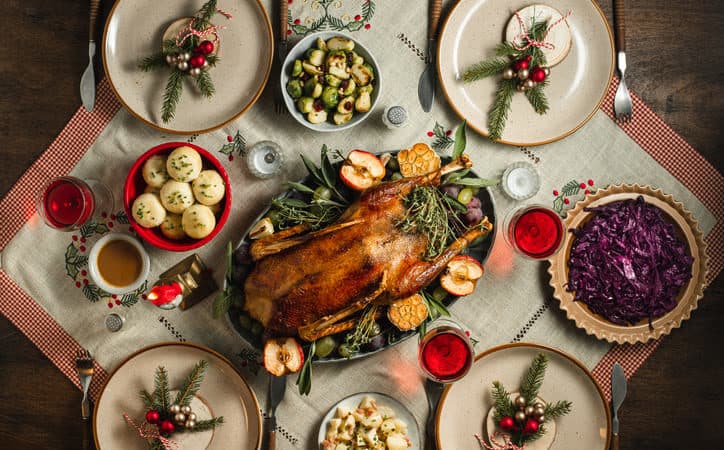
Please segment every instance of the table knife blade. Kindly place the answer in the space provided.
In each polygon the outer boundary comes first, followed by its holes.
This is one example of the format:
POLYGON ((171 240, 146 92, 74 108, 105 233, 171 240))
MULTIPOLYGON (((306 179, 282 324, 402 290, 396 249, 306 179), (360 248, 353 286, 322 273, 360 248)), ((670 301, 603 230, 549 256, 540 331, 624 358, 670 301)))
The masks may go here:
POLYGON ((611 382, 611 391, 613 418, 612 424, 613 442, 613 450, 618 450, 619 426, 618 411, 625 398, 627 391, 627 383, 624 371, 621 365, 617 363, 615 363, 612 369, 611 382))
POLYGON ((96 90, 95 87, 94 60, 93 62, 96 50, 96 45, 94 41, 90 41, 88 51, 89 57, 89 61, 88 65, 83 73, 80 83, 80 94, 83 105, 87 111, 92 111, 94 107, 96 90))

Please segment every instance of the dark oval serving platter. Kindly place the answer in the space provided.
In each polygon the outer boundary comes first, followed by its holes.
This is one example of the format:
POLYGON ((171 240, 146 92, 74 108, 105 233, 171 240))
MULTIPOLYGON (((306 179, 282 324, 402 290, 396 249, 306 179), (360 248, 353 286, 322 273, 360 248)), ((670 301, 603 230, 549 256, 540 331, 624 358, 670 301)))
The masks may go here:
MULTIPOLYGON (((384 318, 380 324, 382 333, 385 337, 385 343, 382 347, 373 349, 363 349, 348 358, 340 356, 335 352, 324 358, 314 358, 314 363, 327 363, 358 359, 377 353, 406 340, 418 333, 416 329, 404 332, 399 330, 384 318)), ((257 350, 261 352, 264 346, 263 331, 257 324, 253 327, 248 321, 245 326, 240 319, 245 313, 241 308, 233 307, 227 312, 226 317, 234 331, 257 350)), ((493 246, 495 230, 476 244, 467 248, 463 253, 472 257, 484 265, 493 246)), ((495 227, 496 222, 495 203, 491 188, 487 187, 480 189, 476 196, 480 200, 483 213, 495 227)), ((234 249, 233 260, 237 252, 251 244, 249 234, 254 225, 268 214, 272 206, 271 202, 264 210, 252 223, 234 249)), ((449 294, 442 302, 447 308, 459 298, 449 294)), ((308 175, 299 182, 315 189, 312 176, 308 175)), ((295 190, 291 189, 278 195, 274 199, 286 198, 297 194, 295 190)), ((331 165, 337 174, 342 161, 337 161, 331 165)), ((443 164, 449 162, 452 158, 441 156, 443 164)), ((477 173, 471 170, 467 177, 478 177, 477 173)), ((303 342, 306 353, 308 344, 303 342)), ((242 291, 243 296, 243 286, 238 286, 242 291)), ((391 152, 393 156, 398 152, 391 152)), ((389 179, 388 173, 385 180, 389 179)))

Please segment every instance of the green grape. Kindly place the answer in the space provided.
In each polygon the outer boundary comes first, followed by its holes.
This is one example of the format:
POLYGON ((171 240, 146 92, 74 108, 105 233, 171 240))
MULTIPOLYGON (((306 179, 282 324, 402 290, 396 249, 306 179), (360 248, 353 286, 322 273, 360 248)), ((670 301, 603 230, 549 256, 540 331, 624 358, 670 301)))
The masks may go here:
POLYGON ((353 353, 350 347, 346 344, 342 344, 337 348, 338 354, 342 357, 347 358, 351 357, 353 353))
POLYGON ((332 190, 324 186, 318 186, 314 191, 313 196, 313 200, 330 200, 332 196, 332 190))
POLYGON ((457 200, 461 203, 465 205, 467 205, 471 200, 473 196, 473 192, 471 188, 463 188, 459 193, 457 197, 457 200))
POLYGON ((336 342, 333 337, 327 336, 316 341, 315 350, 315 355, 319 358, 323 358, 331 354, 334 350, 336 346, 336 342))

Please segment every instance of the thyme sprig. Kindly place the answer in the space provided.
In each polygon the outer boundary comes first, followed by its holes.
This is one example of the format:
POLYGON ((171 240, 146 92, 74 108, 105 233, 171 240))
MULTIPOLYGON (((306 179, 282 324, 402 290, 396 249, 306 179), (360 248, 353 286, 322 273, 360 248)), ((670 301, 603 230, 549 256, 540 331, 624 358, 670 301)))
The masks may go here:
POLYGON ((376 304, 370 304, 364 311, 353 332, 348 334, 345 339, 345 343, 348 347, 351 353, 357 353, 363 345, 367 344, 373 338, 376 333, 376 322, 375 318, 377 313, 378 305, 376 304))

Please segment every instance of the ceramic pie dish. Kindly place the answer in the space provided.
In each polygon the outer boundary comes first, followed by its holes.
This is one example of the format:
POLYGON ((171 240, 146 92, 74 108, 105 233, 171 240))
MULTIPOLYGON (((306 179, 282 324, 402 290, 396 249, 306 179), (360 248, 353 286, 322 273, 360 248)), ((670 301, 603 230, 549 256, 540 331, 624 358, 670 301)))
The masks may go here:
POLYGON ((560 301, 560 306, 566 313, 568 318, 574 321, 577 327, 584 329, 587 334, 619 344, 645 342, 670 333, 672 329, 680 327, 682 322, 689 318, 703 294, 708 262, 705 243, 697 221, 687 209, 670 195, 649 186, 631 185, 624 184, 612 186, 589 195, 568 212, 564 225, 567 230, 581 227, 597 213, 585 209, 624 200, 635 199, 641 196, 645 202, 658 208, 664 213, 665 220, 673 224, 679 237, 687 246, 689 255, 693 258, 691 279, 682 287, 676 300, 676 306, 669 312, 652 320, 650 327, 648 319, 644 319, 633 325, 618 325, 591 311, 583 302, 575 301, 575 293, 567 291, 568 275, 568 262, 575 237, 571 232, 566 233, 561 250, 549 260, 550 266, 547 270, 551 277, 550 284, 554 290, 554 297, 560 301))

